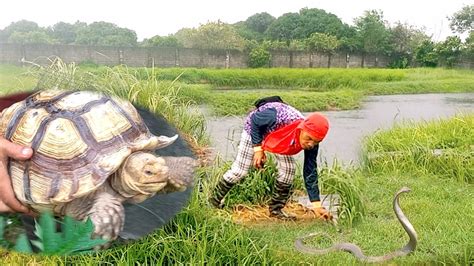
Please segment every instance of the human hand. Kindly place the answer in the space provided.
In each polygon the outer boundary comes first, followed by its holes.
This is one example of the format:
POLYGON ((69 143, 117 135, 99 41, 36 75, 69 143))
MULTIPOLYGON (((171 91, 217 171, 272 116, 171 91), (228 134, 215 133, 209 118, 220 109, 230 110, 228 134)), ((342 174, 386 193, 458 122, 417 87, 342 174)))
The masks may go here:
POLYGON ((266 156, 264 151, 262 150, 260 151, 258 151, 254 152, 253 161, 253 166, 258 169, 262 168, 264 165, 266 161, 266 156))
POLYGON ((311 203, 312 205, 311 211, 316 214, 319 218, 321 218, 325 220, 332 220, 333 218, 331 214, 327 209, 322 206, 320 201, 316 201, 311 203))
POLYGON ((32 156, 33 152, 31 148, 25 147, 11 142, 7 140, 0 136, 0 213, 5 212, 20 212, 25 213, 31 215, 33 214, 27 207, 23 205, 16 199, 13 189, 10 176, 9 177, 7 167, 8 165, 8 158, 13 158, 17 160, 27 160, 32 156))

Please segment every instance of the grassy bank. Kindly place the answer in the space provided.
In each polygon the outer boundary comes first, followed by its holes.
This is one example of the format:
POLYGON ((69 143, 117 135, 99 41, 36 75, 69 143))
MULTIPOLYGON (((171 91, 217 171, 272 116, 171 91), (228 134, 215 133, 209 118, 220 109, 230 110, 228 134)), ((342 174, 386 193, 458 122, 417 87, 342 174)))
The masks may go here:
POLYGON ((26 90, 31 90, 36 84, 36 78, 29 74, 29 68, 22 68, 10 65, 4 65, 0 64, 0 95, 6 93, 19 91, 26 90))
POLYGON ((377 173, 381 173, 389 171, 396 171, 400 173, 411 171, 416 174, 425 175, 437 175, 443 178, 449 178, 474 184, 474 115, 470 114, 464 115, 460 114, 449 120, 443 120, 435 122, 427 122, 414 125, 401 124, 397 125, 390 131, 382 132, 378 133, 367 141, 365 156, 365 166, 370 172, 377 173))
POLYGON ((367 82, 382 82, 402 80, 405 74, 402 70, 372 69, 299 69, 278 68, 262 69, 184 69, 172 68, 170 69, 162 69, 156 74, 159 80, 174 80, 178 75, 180 81, 190 84, 197 84, 202 83, 214 85, 215 87, 222 88, 230 87, 233 88, 279 88, 294 89, 307 88, 310 90, 330 90, 342 87, 360 88, 367 82))
MULTIPOLYGON (((261 97, 271 95, 280 95, 287 102, 303 111, 346 110, 359 108, 365 96, 389 94, 440 93, 457 92, 474 92, 474 71, 470 70, 435 69, 407 69, 403 70, 385 69, 289 69, 285 68, 267 69, 215 69, 171 68, 155 69, 133 68, 133 74, 137 80, 145 80, 156 79, 163 83, 172 84, 181 101, 208 105, 213 114, 220 116, 227 115, 244 115, 251 108, 254 101, 261 97)), ((0 68, 0 91, 10 91, 16 88, 32 89, 35 80, 31 78, 25 79, 23 75, 29 69, 3 65, 0 68)), ((103 74, 110 70, 106 67, 89 67, 80 67, 79 71, 103 74)))

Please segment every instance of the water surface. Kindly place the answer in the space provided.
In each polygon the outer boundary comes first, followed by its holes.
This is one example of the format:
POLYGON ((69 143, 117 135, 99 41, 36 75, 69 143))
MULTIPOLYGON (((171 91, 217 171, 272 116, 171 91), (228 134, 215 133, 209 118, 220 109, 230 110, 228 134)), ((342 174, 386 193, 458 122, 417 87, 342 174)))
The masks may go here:
MULTIPOLYGON (((428 121, 450 117, 458 113, 474 113, 474 93, 454 93, 452 94, 427 94, 405 95, 375 96, 367 97, 359 110, 339 111, 328 111, 322 112, 330 119, 330 131, 320 147, 319 162, 327 161, 330 165, 334 158, 346 164, 359 162, 362 142, 364 138, 379 130, 391 128, 394 124, 406 121, 428 121)), ((211 139, 211 144, 215 151, 225 159, 232 160, 235 156, 245 116, 238 117, 208 117, 207 126, 211 139)))

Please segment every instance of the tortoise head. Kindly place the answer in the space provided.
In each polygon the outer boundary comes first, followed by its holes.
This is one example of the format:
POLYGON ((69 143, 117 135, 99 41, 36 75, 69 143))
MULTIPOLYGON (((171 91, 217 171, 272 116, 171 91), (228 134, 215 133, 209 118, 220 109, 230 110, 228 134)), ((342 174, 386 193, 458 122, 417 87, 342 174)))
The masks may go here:
POLYGON ((183 191, 191 184, 195 166, 195 160, 189 157, 161 157, 148 152, 139 151, 131 154, 125 161, 118 172, 111 180, 112 187, 123 196, 136 203, 144 200, 154 195, 158 192, 164 192, 183 191))

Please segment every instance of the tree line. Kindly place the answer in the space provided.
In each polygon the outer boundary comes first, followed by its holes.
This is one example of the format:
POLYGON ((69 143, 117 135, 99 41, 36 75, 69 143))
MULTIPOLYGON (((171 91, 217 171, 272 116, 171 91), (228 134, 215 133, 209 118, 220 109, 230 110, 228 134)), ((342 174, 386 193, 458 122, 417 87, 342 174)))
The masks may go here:
POLYGON ((239 50, 249 53, 249 67, 263 67, 269 64, 272 50, 303 51, 325 54, 329 56, 338 52, 384 55, 392 57, 391 67, 402 68, 414 65, 421 66, 451 66, 462 58, 474 60, 474 5, 467 5, 448 18, 453 35, 440 42, 435 42, 423 29, 405 23, 397 22, 392 25, 385 20, 381 10, 368 10, 354 20, 354 25, 345 24, 335 15, 318 8, 304 8, 297 12, 284 14, 277 18, 265 12, 255 14, 242 21, 230 25, 220 21, 203 24, 196 28, 184 28, 167 36, 155 36, 138 43, 136 31, 119 27, 112 23, 100 21, 88 24, 83 22, 69 23, 59 22, 49 27, 41 27, 35 22, 24 20, 14 22, 0 31, 0 43, 35 43, 107 46, 126 46, 165 47, 211 49, 239 50), (459 36, 464 33, 468 33, 468 37, 463 42, 459 36))

